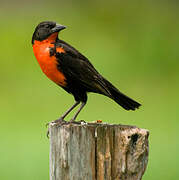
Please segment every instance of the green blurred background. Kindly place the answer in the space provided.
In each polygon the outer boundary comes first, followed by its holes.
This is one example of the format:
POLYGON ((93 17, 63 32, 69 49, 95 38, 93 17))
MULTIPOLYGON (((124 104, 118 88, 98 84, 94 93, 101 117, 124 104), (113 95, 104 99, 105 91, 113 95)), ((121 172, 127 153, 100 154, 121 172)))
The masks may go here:
POLYGON ((65 25, 69 28, 60 33, 60 37, 74 46, 90 59, 99 72, 103 75, 122 91, 131 97, 141 102, 143 106, 138 110, 134 112, 128 112, 124 110, 111 100, 106 97, 94 94, 90 94, 86 108, 82 111, 78 118, 88 121, 92 121, 100 119, 105 122, 135 125, 139 127, 148 129, 150 132, 150 150, 148 166, 143 179, 148 180, 160 179, 165 180, 179 180, 179 174, 178 168, 179 164, 179 142, 178 138, 179 114, 179 54, 178 50, 179 44, 179 2, 174 0, 168 1, 141 1, 89 0, 83 1, 78 0, 74 1, 70 0, 66 1, 30 1, 1 1, 0 12, 0 83, 1 81, 0 105, 0 180, 49 180, 49 141, 46 137, 46 129, 45 124, 50 121, 57 119, 74 101, 73 97, 50 81, 46 77, 41 71, 33 54, 31 43, 31 37, 35 27, 40 21, 49 20, 53 20, 65 25))

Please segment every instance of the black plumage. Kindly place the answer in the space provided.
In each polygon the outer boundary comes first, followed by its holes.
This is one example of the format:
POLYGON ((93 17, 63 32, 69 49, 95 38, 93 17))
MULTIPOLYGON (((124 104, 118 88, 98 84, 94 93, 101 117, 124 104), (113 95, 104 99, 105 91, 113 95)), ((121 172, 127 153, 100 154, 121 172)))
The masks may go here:
POLYGON ((74 95, 76 101, 80 101, 85 102, 87 101, 87 92, 92 92, 102 94, 112 99, 124 108, 124 109, 129 110, 134 110, 140 106, 140 104, 123 94, 108 81, 99 74, 98 72, 90 62, 87 58, 74 48, 68 44, 64 41, 58 39, 55 44, 55 47, 60 47, 64 49, 66 53, 58 53, 58 52, 54 55, 57 57, 58 61, 58 68, 65 76, 67 80, 67 86, 63 88, 70 93, 74 95))
MULTIPOLYGON (((81 110, 87 102, 87 93, 89 92, 98 93, 106 96, 112 99, 126 110, 134 110, 140 106, 141 104, 130 98, 122 93, 100 74, 94 67, 88 59, 77 50, 67 43, 65 41, 59 40, 57 35, 57 37, 53 43, 55 45, 52 47, 50 47, 50 56, 55 56, 57 61, 57 70, 63 73, 66 80, 66 85, 61 87, 73 95, 76 101, 76 102, 59 120, 63 120, 66 115, 75 107, 82 101, 82 105, 71 121, 74 121, 81 110), (56 49, 60 48, 64 50, 64 52, 58 52, 56 49)), ((47 29, 39 31, 38 25, 35 31, 42 32, 47 32, 49 33, 41 36, 35 32, 34 33, 32 41, 36 40, 42 41, 43 40, 55 32, 59 32, 60 30, 64 29, 64 26, 56 24, 48 22, 43 22, 39 27, 42 28, 47 28, 47 29), (43 27, 43 23, 45 24, 43 27)))

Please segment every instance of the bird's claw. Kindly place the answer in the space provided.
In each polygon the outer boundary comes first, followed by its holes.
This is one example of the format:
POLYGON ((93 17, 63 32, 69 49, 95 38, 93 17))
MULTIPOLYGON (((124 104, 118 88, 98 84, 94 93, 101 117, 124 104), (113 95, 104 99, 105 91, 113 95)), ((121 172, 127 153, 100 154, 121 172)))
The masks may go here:
POLYGON ((46 129, 48 127, 47 133, 46 134, 48 139, 49 137, 49 124, 52 124, 50 123, 54 124, 53 123, 56 124, 62 125, 67 123, 69 122, 67 122, 62 118, 60 118, 56 120, 46 124, 46 129))
POLYGON ((56 120, 46 124, 46 128, 47 126, 48 128, 46 136, 47 134, 47 138, 49 138, 49 124, 52 123, 57 124, 61 126, 61 125, 74 123, 77 124, 83 124, 81 123, 85 124, 87 123, 83 120, 77 121, 74 120, 76 119, 72 119, 69 121, 68 122, 63 119, 64 118, 60 118, 56 120))
POLYGON ((72 119, 68 122, 78 124, 86 123, 84 120, 76 121, 73 119, 72 119))
POLYGON ((49 140, 49 127, 46 134, 46 135, 49 140))
POLYGON ((50 123, 46 123, 45 127, 46 125, 46 129, 48 127, 50 123))

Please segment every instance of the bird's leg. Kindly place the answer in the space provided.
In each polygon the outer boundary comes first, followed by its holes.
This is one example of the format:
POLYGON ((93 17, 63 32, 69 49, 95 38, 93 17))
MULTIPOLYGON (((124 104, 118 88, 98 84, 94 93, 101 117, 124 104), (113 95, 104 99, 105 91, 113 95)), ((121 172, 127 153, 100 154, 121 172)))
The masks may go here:
MULTIPOLYGON (((54 121, 51 122, 54 123, 61 123, 59 124, 64 123, 67 122, 63 119, 77 106, 80 102, 81 101, 76 101, 74 105, 67 110, 60 118, 54 121)), ((47 126, 50 124, 48 123, 45 125, 47 126)))
POLYGON ((86 104, 86 102, 82 102, 81 106, 80 107, 74 116, 70 121, 70 122, 74 122, 80 112, 86 104))
MULTIPOLYGON (((63 124, 68 123, 63 119, 77 106, 80 102, 81 101, 76 101, 74 105, 67 110, 60 118, 54 121, 51 122, 54 123, 58 123, 62 125, 63 124)), ((47 133, 48 134, 46 134, 49 139, 49 129, 48 127, 47 133)), ((50 124, 48 123, 45 125, 47 126, 50 124)))
POLYGON ((67 110, 60 118, 52 122, 55 123, 60 123, 67 122, 63 119, 77 106, 80 102, 81 101, 76 101, 74 105, 67 110))

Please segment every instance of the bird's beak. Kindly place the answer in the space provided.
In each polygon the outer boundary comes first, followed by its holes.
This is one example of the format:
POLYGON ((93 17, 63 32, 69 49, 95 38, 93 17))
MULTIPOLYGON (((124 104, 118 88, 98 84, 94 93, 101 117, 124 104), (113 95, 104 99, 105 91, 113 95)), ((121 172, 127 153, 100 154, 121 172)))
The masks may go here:
POLYGON ((58 32, 66 28, 67 27, 59 24, 55 24, 57 25, 55 27, 51 29, 53 33, 56 32, 58 32))

